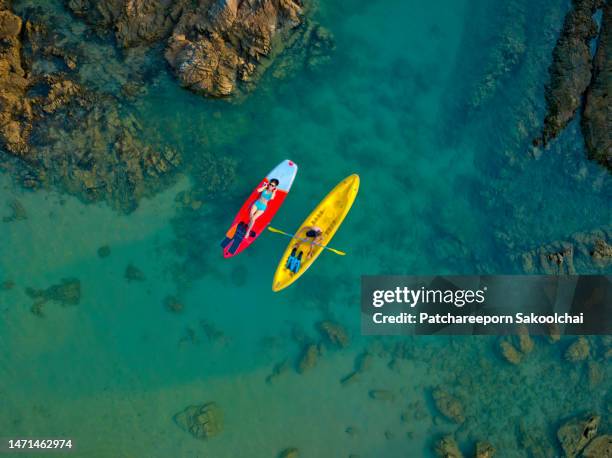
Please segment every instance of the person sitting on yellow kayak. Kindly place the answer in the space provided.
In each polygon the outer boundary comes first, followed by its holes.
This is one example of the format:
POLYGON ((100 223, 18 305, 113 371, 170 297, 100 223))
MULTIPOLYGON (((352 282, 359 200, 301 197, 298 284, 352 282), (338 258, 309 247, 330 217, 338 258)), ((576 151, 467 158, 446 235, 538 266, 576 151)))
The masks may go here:
POLYGON ((247 238, 251 234, 251 230, 257 219, 263 214, 267 207, 269 201, 273 200, 276 195, 277 187, 279 183, 278 179, 273 178, 268 183, 264 182, 262 186, 256 190, 260 193, 259 197, 252 205, 250 212, 250 219, 246 234, 247 238))
MULTIPOLYGON (((313 256, 315 246, 321 244, 323 237, 323 230, 317 226, 306 226, 296 233, 296 238, 302 238, 311 243, 309 250, 307 254, 307 259, 313 256), (304 236, 300 236, 301 233, 304 236)), ((298 240, 293 248, 297 249, 302 241, 298 240)))
POLYGON ((310 247, 306 258, 311 258, 314 253, 314 247, 320 244, 323 239, 323 233, 322 229, 316 226, 306 226, 299 230, 294 236, 297 240, 286 263, 286 268, 295 274, 300 270, 303 253, 302 249, 297 253, 298 248, 300 247, 301 243, 310 243, 310 247))

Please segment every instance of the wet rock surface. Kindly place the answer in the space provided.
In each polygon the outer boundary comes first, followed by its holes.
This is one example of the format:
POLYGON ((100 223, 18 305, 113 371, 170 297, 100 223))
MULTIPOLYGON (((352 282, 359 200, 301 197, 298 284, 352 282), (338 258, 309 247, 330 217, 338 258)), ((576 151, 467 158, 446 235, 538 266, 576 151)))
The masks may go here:
POLYGON ((213 97, 223 97, 235 94, 247 86, 262 73, 266 65, 265 60, 282 49, 283 44, 293 31, 302 21, 303 6, 299 0, 271 0, 254 2, 233 0, 209 0, 195 3, 182 0, 148 2, 143 0, 107 0, 100 2, 88 0, 71 0, 66 3, 72 11, 100 30, 113 29, 119 46, 126 48, 160 42, 166 44, 165 57, 181 84, 192 91, 213 97))
MULTIPOLYGON (((5 163, 25 188, 55 187, 76 195, 88 202, 106 200, 116 209, 126 212, 133 210, 142 196, 149 195, 168 183, 160 178, 169 174, 181 163, 179 153, 167 147, 154 148, 144 141, 143 130, 132 116, 121 111, 115 94, 97 90, 94 86, 80 70, 80 61, 84 59, 86 66, 98 57, 96 45, 80 41, 65 23, 65 19, 40 7, 23 6, 23 12, 29 19, 23 19, 2 3, 0 13, 0 148, 20 160, 5 163)), ((97 73, 112 74, 109 70, 99 68, 97 73)))
POLYGON ((559 428, 557 435, 559 441, 566 456, 570 458, 577 456, 595 436, 597 433, 601 418, 596 415, 591 415, 584 418, 576 418, 568 421, 559 428))
POLYGON ((609 103, 606 98, 611 85, 609 52, 610 46, 610 5, 602 0, 575 0, 565 19, 561 33, 553 52, 553 60, 549 70, 550 74, 550 81, 546 89, 547 111, 541 137, 535 142, 546 144, 559 135, 580 109, 583 96, 587 94, 582 125, 589 156, 612 170, 612 151, 610 147, 609 128, 609 103), (593 61, 590 50, 590 42, 598 36, 598 28, 593 16, 604 5, 604 18, 599 39, 599 44, 596 56, 593 61))
POLYGON ((610 114, 610 102, 609 95, 612 89, 612 4, 608 1, 604 3, 601 29, 596 52, 593 62, 592 81, 586 93, 584 110, 581 123, 588 154, 590 158, 595 160, 605 166, 612 171, 612 140, 610 136, 611 121, 610 114))
POLYGON ((198 405, 189 406, 184 410, 174 416, 175 423, 182 429, 188 432, 196 439, 207 439, 215 436, 221 433, 223 429, 223 415, 221 410, 215 402, 198 405))

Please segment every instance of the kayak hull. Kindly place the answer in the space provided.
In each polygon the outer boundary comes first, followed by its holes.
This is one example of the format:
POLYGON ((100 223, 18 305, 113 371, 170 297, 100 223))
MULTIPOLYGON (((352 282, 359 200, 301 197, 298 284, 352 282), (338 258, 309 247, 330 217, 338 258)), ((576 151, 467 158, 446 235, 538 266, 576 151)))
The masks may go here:
POLYGON ((226 239, 221 243, 224 258, 229 258, 238 255, 247 248, 257 239, 270 223, 284 202, 287 195, 291 188, 298 170, 297 164, 290 160, 284 160, 269 172, 257 185, 241 207, 226 234, 226 239), (262 186, 264 182, 268 182, 272 179, 278 179, 279 183, 274 199, 270 200, 263 214, 256 220, 252 230, 254 236, 245 233, 250 220, 250 211, 255 201, 259 198, 260 194, 257 190, 262 186))
POLYGON ((360 180, 358 175, 354 174, 344 179, 324 198, 304 221, 296 233, 297 237, 304 237, 303 233, 307 227, 317 226, 323 230, 321 246, 313 246, 307 241, 292 240, 287 247, 278 265, 273 279, 272 290, 278 292, 295 282, 300 276, 304 274, 324 250, 323 246, 327 246, 335 234, 350 210, 357 195, 359 188, 360 180), (295 247, 295 254, 303 253, 300 268, 297 272, 292 272, 286 263, 295 247))

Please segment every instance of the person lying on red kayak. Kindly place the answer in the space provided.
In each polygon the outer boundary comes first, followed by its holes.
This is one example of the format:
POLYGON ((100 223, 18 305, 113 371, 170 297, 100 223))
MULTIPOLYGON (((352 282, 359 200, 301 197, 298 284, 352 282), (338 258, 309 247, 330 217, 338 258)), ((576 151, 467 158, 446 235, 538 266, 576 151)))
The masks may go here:
POLYGON ((264 182, 262 186, 256 190, 260 193, 259 198, 254 202, 250 210, 250 219, 246 234, 247 237, 251 235, 251 231, 256 221, 265 211, 269 201, 273 200, 276 194, 277 187, 279 183, 278 179, 273 178, 268 183, 264 182))

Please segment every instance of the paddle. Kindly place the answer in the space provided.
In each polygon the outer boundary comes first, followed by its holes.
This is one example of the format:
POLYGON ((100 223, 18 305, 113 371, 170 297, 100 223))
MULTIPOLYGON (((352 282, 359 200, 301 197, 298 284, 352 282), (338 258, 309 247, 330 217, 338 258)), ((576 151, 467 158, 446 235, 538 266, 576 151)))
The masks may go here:
POLYGON ((295 234, 290 234, 288 233, 272 227, 268 226, 268 230, 272 232, 284 235, 304 242, 314 244, 312 245, 323 247, 321 248, 326 249, 338 255, 342 256, 346 255, 346 253, 342 251, 331 248, 320 244, 311 242, 306 239, 303 239, 295 236, 295 234))

